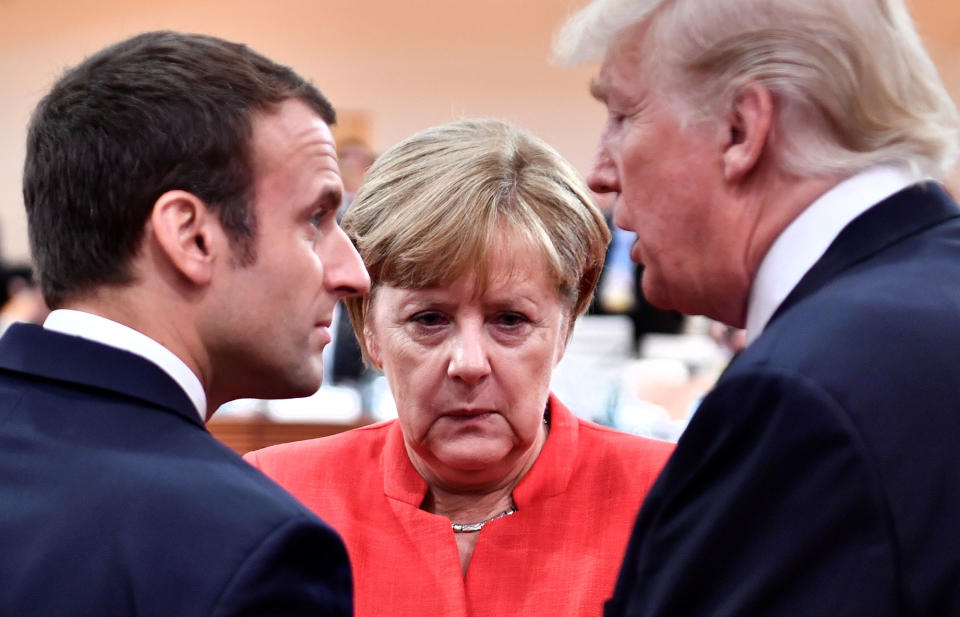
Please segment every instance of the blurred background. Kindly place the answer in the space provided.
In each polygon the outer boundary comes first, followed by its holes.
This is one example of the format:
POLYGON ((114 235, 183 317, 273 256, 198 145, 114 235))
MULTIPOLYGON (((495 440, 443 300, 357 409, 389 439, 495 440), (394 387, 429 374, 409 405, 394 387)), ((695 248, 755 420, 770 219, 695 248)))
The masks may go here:
MULTIPOLYGON (((603 107, 588 97, 587 86, 597 67, 559 68, 549 63, 552 34, 585 0, 271 0, 164 0, 0 0, 0 259, 4 297, 22 300, 0 312, 0 326, 9 319, 40 320, 43 312, 18 294, 30 291, 29 252, 20 186, 26 127, 32 108, 62 71, 103 46, 147 29, 170 29, 207 33, 243 42, 311 79, 338 109, 340 121, 334 132, 341 149, 344 179, 349 194, 376 153, 421 128, 468 116, 493 116, 509 120, 547 140, 581 171, 586 174, 604 117, 603 107)), ((665 439, 676 439, 695 405, 729 358, 722 329, 709 336, 711 323, 652 310, 635 292, 636 272, 622 251, 631 242, 630 235, 617 234, 593 313, 578 324, 568 352, 555 376, 555 390, 574 412, 593 420, 665 439)), ((381 380, 361 368, 349 348, 349 328, 344 327, 328 354, 328 382, 317 396, 305 401, 239 401, 225 408, 210 427, 243 451, 267 442, 329 432, 391 415, 389 394, 381 380)), ((960 100, 960 1, 907 0, 918 27, 955 100, 960 100)), ((960 173, 954 172, 947 182, 955 192, 960 188, 960 173)))

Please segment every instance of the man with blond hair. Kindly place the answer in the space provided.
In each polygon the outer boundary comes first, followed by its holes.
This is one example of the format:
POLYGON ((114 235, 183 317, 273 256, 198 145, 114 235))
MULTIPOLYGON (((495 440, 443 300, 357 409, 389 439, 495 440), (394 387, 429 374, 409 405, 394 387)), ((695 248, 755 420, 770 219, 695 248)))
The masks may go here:
POLYGON ((613 597, 606 605, 606 616, 801 615, 960 615, 960 373, 960 210, 939 182, 956 158, 958 116, 901 0, 596 0, 571 19, 557 38, 556 53, 566 62, 603 58, 591 92, 610 112, 589 182, 595 191, 616 195, 615 223, 637 234, 631 257, 644 265, 643 292, 658 307, 705 315, 747 331, 748 345, 704 399, 639 515, 613 597))

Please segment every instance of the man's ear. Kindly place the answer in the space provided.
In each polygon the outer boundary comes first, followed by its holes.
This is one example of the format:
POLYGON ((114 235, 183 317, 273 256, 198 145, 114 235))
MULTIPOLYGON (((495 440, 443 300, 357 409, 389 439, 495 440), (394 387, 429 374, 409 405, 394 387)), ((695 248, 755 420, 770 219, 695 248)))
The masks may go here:
POLYGON ((165 193, 158 198, 154 205, 149 221, 158 246, 173 268, 193 283, 200 285, 207 284, 211 280, 219 220, 207 208, 205 202, 192 193, 180 190, 173 190, 165 193))
POLYGON ((737 183, 755 169, 769 138, 773 117, 773 100, 770 92, 764 84, 753 81, 743 86, 737 95, 727 118, 729 138, 723 153, 724 180, 737 183))

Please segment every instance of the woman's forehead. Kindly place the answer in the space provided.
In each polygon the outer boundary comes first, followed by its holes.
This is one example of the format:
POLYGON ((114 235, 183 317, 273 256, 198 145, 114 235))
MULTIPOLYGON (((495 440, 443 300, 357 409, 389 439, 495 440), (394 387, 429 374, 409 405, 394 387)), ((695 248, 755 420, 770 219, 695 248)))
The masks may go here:
POLYGON ((403 269, 417 274, 414 281, 393 281, 384 283, 410 287, 426 287, 445 286, 465 278, 472 278, 482 288, 493 282, 515 276, 529 276, 548 268, 547 252, 531 240, 516 233, 499 232, 490 242, 482 243, 478 242, 469 250, 458 251, 452 259, 444 256, 433 256, 403 269))

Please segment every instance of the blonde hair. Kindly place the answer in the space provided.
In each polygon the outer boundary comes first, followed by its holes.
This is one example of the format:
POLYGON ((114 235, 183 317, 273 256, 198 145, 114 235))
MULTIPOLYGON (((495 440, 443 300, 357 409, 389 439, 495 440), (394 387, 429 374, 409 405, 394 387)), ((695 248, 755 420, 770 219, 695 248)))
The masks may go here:
POLYGON ((903 0, 596 0, 568 21, 555 40, 555 57, 567 63, 598 59, 625 29, 645 23, 642 46, 646 69, 661 78, 661 95, 682 95, 686 100, 677 108, 686 121, 695 121, 705 114, 726 114, 742 87, 751 82, 762 82, 773 94, 777 109, 771 139, 776 148, 775 159, 785 171, 798 175, 831 176, 848 175, 877 164, 905 165, 922 174, 940 178, 956 160, 959 122, 957 112, 921 42, 903 0))
POLYGON ((506 238, 539 249, 556 284, 560 297, 568 303, 571 320, 587 310, 599 277, 610 235, 603 216, 593 203, 585 183, 573 167, 545 142, 505 122, 494 120, 465 120, 423 130, 388 149, 370 168, 342 223, 364 261, 371 278, 371 293, 362 298, 344 299, 365 356, 367 352, 363 331, 367 310, 381 285, 415 289, 444 285, 469 272, 475 273, 481 290, 486 284, 495 250, 517 245, 498 241, 506 238))

